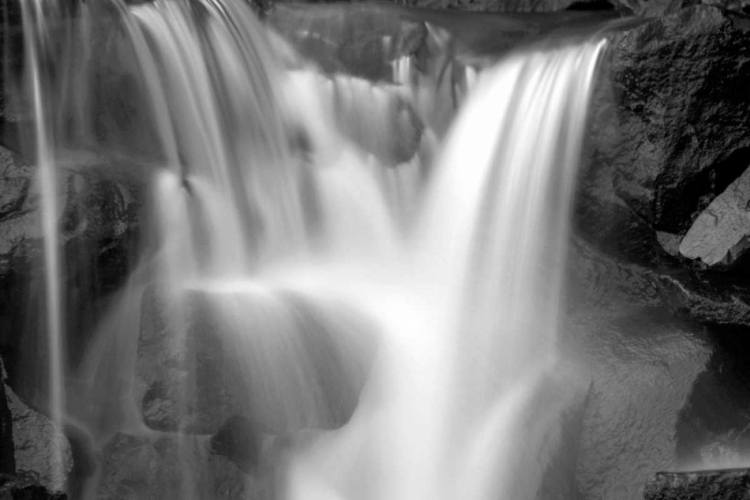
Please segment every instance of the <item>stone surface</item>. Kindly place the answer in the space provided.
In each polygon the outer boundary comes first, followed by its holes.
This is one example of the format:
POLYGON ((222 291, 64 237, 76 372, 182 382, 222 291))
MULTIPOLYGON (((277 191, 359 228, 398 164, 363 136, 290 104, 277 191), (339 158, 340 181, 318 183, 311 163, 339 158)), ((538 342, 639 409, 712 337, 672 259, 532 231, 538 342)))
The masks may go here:
POLYGON ((687 472, 658 472, 647 480, 644 495, 645 500, 750 500, 750 470, 746 469, 687 472))
POLYGON ((5 474, 0 474, 0 500, 66 500, 68 497, 64 493, 51 491, 29 479, 5 474))
POLYGON ((746 170, 741 176, 728 187, 726 191, 713 200, 709 206, 698 216, 680 244, 678 253, 689 259, 699 259, 708 266, 714 266, 718 264, 728 265, 738 259, 750 246, 750 170, 746 170))
POLYGON ((750 289, 742 283, 737 284, 727 277, 698 274, 688 271, 681 271, 670 274, 664 274, 657 277, 659 292, 662 302, 677 316, 697 321, 704 324, 723 325, 750 325, 750 289))
POLYGON ((302 56, 315 62, 327 73, 343 73, 376 81, 391 81, 393 76, 392 61, 415 54, 423 44, 427 31, 423 23, 405 18, 388 6, 362 3, 364 4, 309 6, 303 4, 277 5, 267 17, 266 22, 287 39, 302 56))
POLYGON ((617 193, 638 214, 659 231, 676 234, 684 233, 698 214, 743 172, 750 162, 750 95, 746 90, 750 75, 750 23, 747 19, 711 6, 695 6, 666 17, 655 19, 615 35, 610 46, 609 76, 618 105, 619 143, 606 145, 602 159, 614 165, 616 173, 614 184, 617 193))
POLYGON ((225 458, 211 453, 207 437, 165 435, 149 438, 117 433, 102 450, 102 470, 96 490, 96 498, 102 500, 124 500, 148 498, 167 500, 182 500, 186 498, 237 499, 250 499, 263 498, 263 485, 252 477, 242 473, 234 464, 225 458))
MULTIPOLYGON (((85 158, 65 158, 61 156, 62 167, 58 172, 58 204, 61 258, 65 263, 63 281, 65 297, 67 344, 70 351, 69 361, 76 364, 96 320, 102 299, 114 291, 124 282, 135 254, 139 235, 138 216, 141 204, 141 182, 121 175, 124 170, 102 168, 85 158)), ((6 356, 6 366, 12 384, 20 395, 43 402, 46 383, 46 360, 43 336, 36 333, 44 330, 44 267, 40 213, 41 199, 36 169, 8 150, 0 147, 0 349, 6 356)))
POLYGON ((626 16, 656 17, 673 14, 682 9, 701 3, 700 0, 611 0, 619 12, 626 16))
POLYGON ((257 427, 253 422, 246 418, 238 416, 234 416, 227 420, 218 431, 210 440, 210 448, 212 453, 226 457, 245 472, 251 472, 259 466, 261 447, 261 436, 257 427))
POLYGON ((5 388, 9 408, 13 423, 12 428, 16 473, 32 477, 43 486, 55 490, 62 489, 73 466, 71 448, 64 434, 44 415, 27 406, 6 384, 5 388))
POLYGON ((248 290, 213 291, 209 289, 189 291, 168 310, 154 293, 144 294, 142 321, 136 366, 135 399, 147 425, 154 429, 216 434, 229 417, 243 416, 265 433, 278 434, 304 428, 335 428, 346 422, 357 403, 374 352, 372 327, 356 314, 334 305, 313 301, 282 292, 256 288, 250 283, 248 290))
POLYGON ((4 367, 0 357, 0 474, 14 474, 16 469, 13 439, 13 423, 4 382, 6 378, 4 367))

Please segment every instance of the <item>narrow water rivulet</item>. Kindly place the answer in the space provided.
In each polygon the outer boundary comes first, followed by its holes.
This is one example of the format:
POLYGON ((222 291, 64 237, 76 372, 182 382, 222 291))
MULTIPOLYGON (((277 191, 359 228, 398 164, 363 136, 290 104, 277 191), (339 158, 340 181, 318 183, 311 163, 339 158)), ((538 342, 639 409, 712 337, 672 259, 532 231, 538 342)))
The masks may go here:
POLYGON ((25 3, 26 82, 34 92, 24 98, 34 111, 36 160, 44 187, 45 241, 50 339, 48 409, 56 423, 82 428, 99 463, 78 479, 75 493, 85 498, 253 498, 378 500, 536 498, 554 465, 567 415, 589 389, 558 349, 572 205, 597 62, 607 46, 603 36, 568 38, 513 51, 488 68, 467 68, 462 79, 450 78, 450 97, 459 108, 446 136, 430 118, 444 102, 443 82, 416 74, 409 59, 392 58, 393 81, 373 83, 356 77, 326 74, 300 56, 239 0, 154 1, 130 5, 117 1, 86 2, 67 12, 48 0, 25 3), (55 177, 72 163, 95 164, 103 177, 126 178, 144 192, 137 262, 104 311, 79 363, 70 362, 60 309, 66 302, 57 264, 62 237, 55 228, 55 177), (126 455, 118 452, 150 442, 170 463, 142 486, 120 477, 126 455), (244 485, 237 491, 221 490, 213 481, 216 454, 230 459, 244 485))

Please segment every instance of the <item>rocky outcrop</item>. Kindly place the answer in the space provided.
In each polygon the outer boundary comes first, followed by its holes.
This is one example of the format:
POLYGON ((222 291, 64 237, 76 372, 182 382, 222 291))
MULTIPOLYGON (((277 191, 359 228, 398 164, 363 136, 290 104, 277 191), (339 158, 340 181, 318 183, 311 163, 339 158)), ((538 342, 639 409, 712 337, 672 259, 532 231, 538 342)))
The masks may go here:
MULTIPOLYGON (((108 171, 81 157, 63 165, 58 171, 60 245, 64 267, 63 285, 66 289, 64 309, 76 313, 66 315, 70 361, 75 363, 83 351, 82 345, 90 334, 102 299, 123 283, 135 254, 138 240, 138 216, 140 204, 140 182, 121 175, 122 171, 113 168, 108 171)), ((46 387, 45 370, 38 364, 43 361, 43 347, 37 331, 42 331, 44 319, 39 313, 43 308, 44 287, 42 237, 40 218, 41 197, 35 168, 28 165, 20 157, 6 149, 0 148, 0 350, 6 354, 7 370, 14 387, 21 395, 32 395, 46 387), (21 366, 38 377, 26 376, 23 385, 16 380, 21 366)))
POLYGON ((750 75, 750 22, 713 6, 696 6, 625 31, 612 40, 610 77, 618 105, 620 142, 607 159, 617 168, 614 183, 617 194, 658 231, 683 235, 700 211, 729 186, 750 164, 750 95, 745 91, 750 75))
POLYGON ((246 290, 226 291, 196 290, 187 292, 170 309, 153 293, 145 293, 136 367, 135 398, 147 425, 153 429, 215 434, 232 417, 241 416, 263 433, 278 434, 305 428, 335 428, 347 422, 356 405, 374 352, 373 339, 351 336, 351 332, 368 331, 368 325, 357 315, 328 304, 317 303, 288 294, 251 286, 246 290), (327 316, 329 306, 336 314, 327 316))
POLYGON ((0 499, 5 500, 66 500, 68 497, 64 493, 51 491, 29 479, 5 474, 0 474, 0 499))
POLYGON ((5 389, 8 400, 8 405, 12 419, 13 446, 16 469, 17 473, 35 478, 38 483, 45 487, 55 490, 61 489, 64 485, 73 466, 71 448, 62 431, 45 416, 29 407, 6 385, 5 389))
POLYGON ((750 6, 750 1, 746 0, 637 0, 610 0, 620 13, 626 16, 657 17, 673 14, 684 8, 700 4, 716 6, 728 10, 747 13, 747 7, 750 6))
POLYGON ((750 469, 732 469, 727 470, 688 472, 660 472, 649 478, 646 484, 644 495, 645 500, 750 500, 750 469))
MULTIPOLYGON (((72 458, 71 447, 60 429, 51 422, 49 418, 29 407, 7 384, 7 376, 0 358, 0 474, 18 474, 28 478, 34 478, 34 483, 40 484, 39 492, 45 488, 58 489, 63 487, 72 468, 72 458)), ((7 478, 9 487, 17 494, 21 491, 27 491, 27 487, 37 491, 24 481, 17 483, 7 478)), ((0 499, 3 491, 2 480, 0 480, 0 499)), ((18 497, 12 496, 10 498, 27 498, 22 496, 18 497)))
POLYGON ((750 76, 750 22, 744 17, 713 6, 697 5, 671 15, 632 26, 613 36, 594 100, 589 151, 592 166, 584 173, 576 224, 580 232, 611 255, 652 269, 662 303, 679 315, 708 324, 747 325, 750 320, 748 282, 740 269, 747 246, 750 223, 746 222, 750 190, 750 97, 745 88, 750 76), (733 268, 731 277, 721 273, 733 268))

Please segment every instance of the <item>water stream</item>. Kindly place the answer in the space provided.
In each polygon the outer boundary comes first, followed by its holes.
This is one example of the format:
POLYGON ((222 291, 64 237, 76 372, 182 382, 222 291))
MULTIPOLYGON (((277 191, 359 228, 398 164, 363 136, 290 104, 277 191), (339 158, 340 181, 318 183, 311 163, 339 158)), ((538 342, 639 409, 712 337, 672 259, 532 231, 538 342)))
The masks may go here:
MULTIPOLYGON (((210 498, 192 464, 196 435, 214 434, 231 417, 241 416, 264 442, 258 460, 274 473, 269 495, 287 499, 355 499, 372 500, 536 498, 553 462, 566 416, 586 392, 585 384, 575 384, 575 369, 562 368, 557 347, 572 201, 594 75, 606 42, 601 36, 562 40, 513 52, 485 71, 468 70, 457 98, 468 93, 446 137, 432 127, 426 107, 439 104, 439 83, 418 81, 408 60, 393 59, 394 82, 380 83, 320 71, 260 23, 247 5, 239 0, 164 0, 128 5, 115 0, 80 4, 75 14, 57 12, 49 0, 34 0, 24 12, 36 131, 37 161, 44 184, 51 372, 50 405, 52 418, 84 427, 100 450, 118 433, 141 437, 175 436, 182 472, 175 498, 210 498), (150 196, 141 216, 147 223, 139 262, 103 320, 80 366, 68 366, 66 383, 56 232, 54 228, 56 158, 91 155, 131 168, 150 196), (65 70, 75 47, 90 47, 74 71, 65 70), (76 405, 65 406, 65 390, 75 392, 76 405)), ((102 464, 83 497, 109 498, 94 481, 110 478, 102 464)))

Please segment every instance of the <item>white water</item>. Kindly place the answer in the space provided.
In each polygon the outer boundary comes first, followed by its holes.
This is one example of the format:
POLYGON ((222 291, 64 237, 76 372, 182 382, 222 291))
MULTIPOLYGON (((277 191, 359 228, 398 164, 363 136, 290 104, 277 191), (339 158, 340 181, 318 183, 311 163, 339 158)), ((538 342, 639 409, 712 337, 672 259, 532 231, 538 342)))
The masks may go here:
MULTIPOLYGON (((394 153, 394 126, 408 126, 415 104, 414 90, 406 85, 374 85, 358 79, 324 76, 300 60, 285 68, 289 47, 274 47, 246 5, 235 0, 160 1, 129 7, 113 1, 113 49, 98 56, 137 80, 136 114, 156 144, 142 144, 140 135, 116 132, 98 142, 93 138, 62 145, 66 148, 99 148, 98 153, 142 161, 142 151, 150 151, 151 222, 155 232, 144 248, 143 263, 132 290, 142 291, 153 283, 164 321, 176 333, 169 346, 179 353, 187 349, 194 300, 209 305, 228 369, 242 375, 244 393, 234 403, 271 433, 290 434, 295 445, 272 460, 284 480, 276 495, 284 499, 373 500, 535 498, 548 468, 562 414, 576 391, 555 381, 556 341, 571 203, 594 73, 605 42, 597 40, 527 50, 511 55, 478 77, 434 164, 421 152, 408 159, 394 153), (309 429, 330 429, 310 439, 294 439, 309 429)), ((118 326, 111 343, 127 350, 127 362, 111 363, 104 357, 87 361, 86 368, 102 377, 102 369, 122 370, 121 378, 132 377, 141 325, 133 319, 129 328, 118 326)), ((41 111, 37 113, 41 165, 59 151, 42 139, 48 131, 41 111)), ((188 400, 175 402, 186 422, 202 411, 188 400)), ((397 83, 412 80, 406 61, 394 62, 397 83)), ((135 408, 123 408, 122 430, 132 431, 135 408)), ((92 129, 96 120, 82 116, 75 130, 92 129)), ((114 310, 104 325, 120 324, 125 313, 114 310)), ((140 313, 130 291, 120 305, 140 313)), ((86 115, 78 108, 57 110, 62 115, 86 115)), ((91 356, 118 350, 98 345, 91 356)), ((85 11, 80 23, 95 31, 85 11)), ((80 74, 77 83, 96 92, 80 74)), ((62 399, 61 385, 51 392, 62 399)), ((53 267, 50 284, 58 283, 53 267)))

